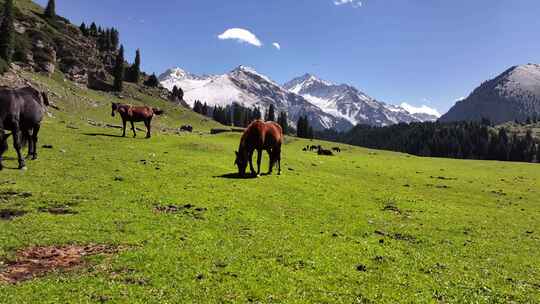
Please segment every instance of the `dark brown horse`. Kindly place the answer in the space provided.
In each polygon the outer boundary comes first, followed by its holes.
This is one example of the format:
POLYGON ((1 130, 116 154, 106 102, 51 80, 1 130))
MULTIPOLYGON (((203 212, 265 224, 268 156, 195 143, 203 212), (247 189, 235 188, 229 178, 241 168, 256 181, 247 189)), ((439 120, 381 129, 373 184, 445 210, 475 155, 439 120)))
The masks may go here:
POLYGON ((18 156, 19 169, 24 169, 26 166, 21 150, 24 145, 28 143, 29 148, 27 158, 34 160, 37 159, 37 147, 38 135, 43 117, 45 112, 45 107, 49 105, 49 101, 46 93, 41 92, 31 87, 27 87, 16 89, 1 87, 0 90, 0 170, 2 170, 2 155, 8 149, 7 141, 8 137, 13 135, 13 144, 18 156), (13 132, 7 136, 6 131, 13 132))
POLYGON ((281 174, 281 148, 284 138, 282 129, 280 125, 274 122, 264 122, 260 120, 256 120, 249 125, 242 136, 238 151, 236 151, 236 158, 235 165, 237 165, 240 175, 244 177, 248 162, 252 174, 255 174, 255 171, 252 160, 254 151, 257 150, 258 154, 257 163, 258 169, 256 174, 260 176, 260 169, 263 149, 268 152, 270 159, 269 170, 268 174, 271 174, 274 166, 277 162, 278 168, 278 174, 281 174))
POLYGON ((136 136, 136 132, 134 122, 144 122, 147 130, 146 138, 151 138, 151 124, 152 120, 155 115, 161 115, 165 112, 159 109, 146 106, 134 106, 126 104, 112 103, 112 116, 115 117, 115 112, 119 113, 122 119, 123 123, 123 137, 127 136, 126 135, 126 125, 128 121, 131 123, 131 128, 135 138, 136 136))

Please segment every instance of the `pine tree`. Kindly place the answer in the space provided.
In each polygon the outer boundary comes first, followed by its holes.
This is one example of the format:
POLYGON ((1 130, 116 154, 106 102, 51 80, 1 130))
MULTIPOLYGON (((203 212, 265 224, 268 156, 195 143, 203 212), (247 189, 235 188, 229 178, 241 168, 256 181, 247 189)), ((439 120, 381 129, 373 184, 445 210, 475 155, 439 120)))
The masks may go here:
POLYGON ((209 115, 208 114, 208 106, 206 102, 205 102, 201 109, 201 114, 205 116, 209 115))
POLYGON ((44 13, 47 18, 51 18, 51 19, 56 17, 55 0, 49 0, 44 13))
POLYGON ((309 139, 313 139, 314 137, 314 131, 312 127, 310 126, 308 127, 307 138, 309 139))
POLYGON ((159 81, 154 72, 144 83, 146 86, 155 88, 159 86, 159 81))
POLYGON ((259 107, 255 107, 254 111, 253 112, 253 120, 258 120, 262 118, 262 114, 259 107))
POLYGON ((202 114, 202 107, 203 107, 202 103, 198 100, 196 100, 193 107, 193 111, 197 113, 202 114))
POLYGON ((122 91, 123 87, 124 73, 125 75, 124 68, 124 49, 122 45, 117 55, 114 70, 114 83, 113 87, 115 91, 120 92, 122 91))
POLYGON ((130 67, 129 74, 130 74, 129 77, 130 82, 137 83, 139 83, 140 79, 141 70, 140 67, 141 62, 140 51, 141 50, 137 49, 134 64, 130 67))
POLYGON ((90 27, 89 30, 89 36, 96 37, 97 37, 98 33, 97 24, 96 26, 95 22, 92 22, 90 27))
POLYGON ((305 138, 307 134, 306 126, 306 122, 305 121, 304 116, 300 116, 297 123, 297 136, 301 138, 305 138))
POLYGON ((265 119, 267 121, 274 121, 276 120, 275 113, 275 106, 272 104, 271 104, 268 111, 266 116, 265 119))
POLYGON ((119 32, 115 28, 111 28, 111 50, 115 50, 119 48, 118 47, 120 42, 119 32))
POLYGON ((14 35, 13 12, 13 0, 6 0, 4 7, 4 12, 2 24, 0 26, 0 58, 4 59, 6 63, 10 64, 12 59, 14 48, 14 35))
POLYGON ((278 123, 279 123, 283 130, 283 133, 286 134, 288 133, 288 122, 287 113, 285 112, 280 112, 278 119, 278 123))
POLYGON ((85 36, 88 36, 88 29, 85 23, 83 21, 82 23, 79 28, 80 28, 81 33, 85 36))

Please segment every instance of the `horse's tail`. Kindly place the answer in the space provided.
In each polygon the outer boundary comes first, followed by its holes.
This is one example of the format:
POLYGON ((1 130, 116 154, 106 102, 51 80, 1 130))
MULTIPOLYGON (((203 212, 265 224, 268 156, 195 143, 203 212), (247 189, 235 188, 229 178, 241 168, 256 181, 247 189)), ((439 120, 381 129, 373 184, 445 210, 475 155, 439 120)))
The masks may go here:
POLYGON ((152 108, 153 111, 155 115, 163 115, 164 113, 164 111, 158 108, 152 108))

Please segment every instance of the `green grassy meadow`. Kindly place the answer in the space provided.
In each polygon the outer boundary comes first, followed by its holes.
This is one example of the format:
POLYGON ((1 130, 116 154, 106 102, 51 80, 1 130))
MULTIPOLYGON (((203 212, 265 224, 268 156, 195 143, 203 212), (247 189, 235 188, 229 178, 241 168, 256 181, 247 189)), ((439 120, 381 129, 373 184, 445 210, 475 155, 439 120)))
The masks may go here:
MULTIPOLYGON (((324 157, 301 151, 310 142, 288 136, 283 151, 283 174, 250 179, 227 178, 234 171, 234 152, 239 140, 239 134, 208 135, 208 130, 218 125, 190 112, 133 92, 134 97, 123 102, 146 103, 165 108, 168 115, 156 119, 154 138, 118 138, 121 130, 90 125, 87 120, 120 124, 119 118, 110 118, 110 102, 118 100, 111 95, 80 89, 68 82, 31 75, 32 79, 53 91, 52 100, 59 108, 43 124, 39 145, 52 145, 53 149, 39 149, 39 160, 28 163, 28 171, 18 171, 13 148, 7 154, 6 169, 0 173, 0 208, 27 211, 25 215, 8 221, 0 220, 0 261, 12 261, 18 249, 34 246, 77 244, 107 244, 123 246, 124 250, 114 255, 88 257, 84 266, 68 271, 58 271, 17 284, 0 284, 0 303, 385 303, 540 303, 540 166, 533 164, 419 158, 402 154, 343 146, 344 152, 334 157, 324 157), (176 213, 158 213, 155 207, 193 205, 176 213), (63 206, 77 214, 54 215, 41 210, 63 206), (182 124, 193 124, 197 132, 190 134, 173 132, 182 124), (32 195, 12 195, 26 192, 32 195)), ((267 169, 268 158, 265 153, 263 170, 267 169)))

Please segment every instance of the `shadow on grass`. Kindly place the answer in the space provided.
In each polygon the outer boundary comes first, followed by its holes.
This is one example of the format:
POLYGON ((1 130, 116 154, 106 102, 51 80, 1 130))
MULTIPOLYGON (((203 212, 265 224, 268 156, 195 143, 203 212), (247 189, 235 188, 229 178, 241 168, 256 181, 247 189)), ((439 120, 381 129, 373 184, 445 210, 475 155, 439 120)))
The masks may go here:
POLYGON ((237 173, 228 173, 230 174, 226 174, 218 176, 214 176, 214 178, 233 179, 254 179, 258 177, 256 175, 248 174, 242 176, 237 173))
POLYGON ((84 133, 82 134, 86 136, 99 137, 109 137, 118 138, 122 138, 124 137, 120 135, 116 135, 101 133, 84 133))

